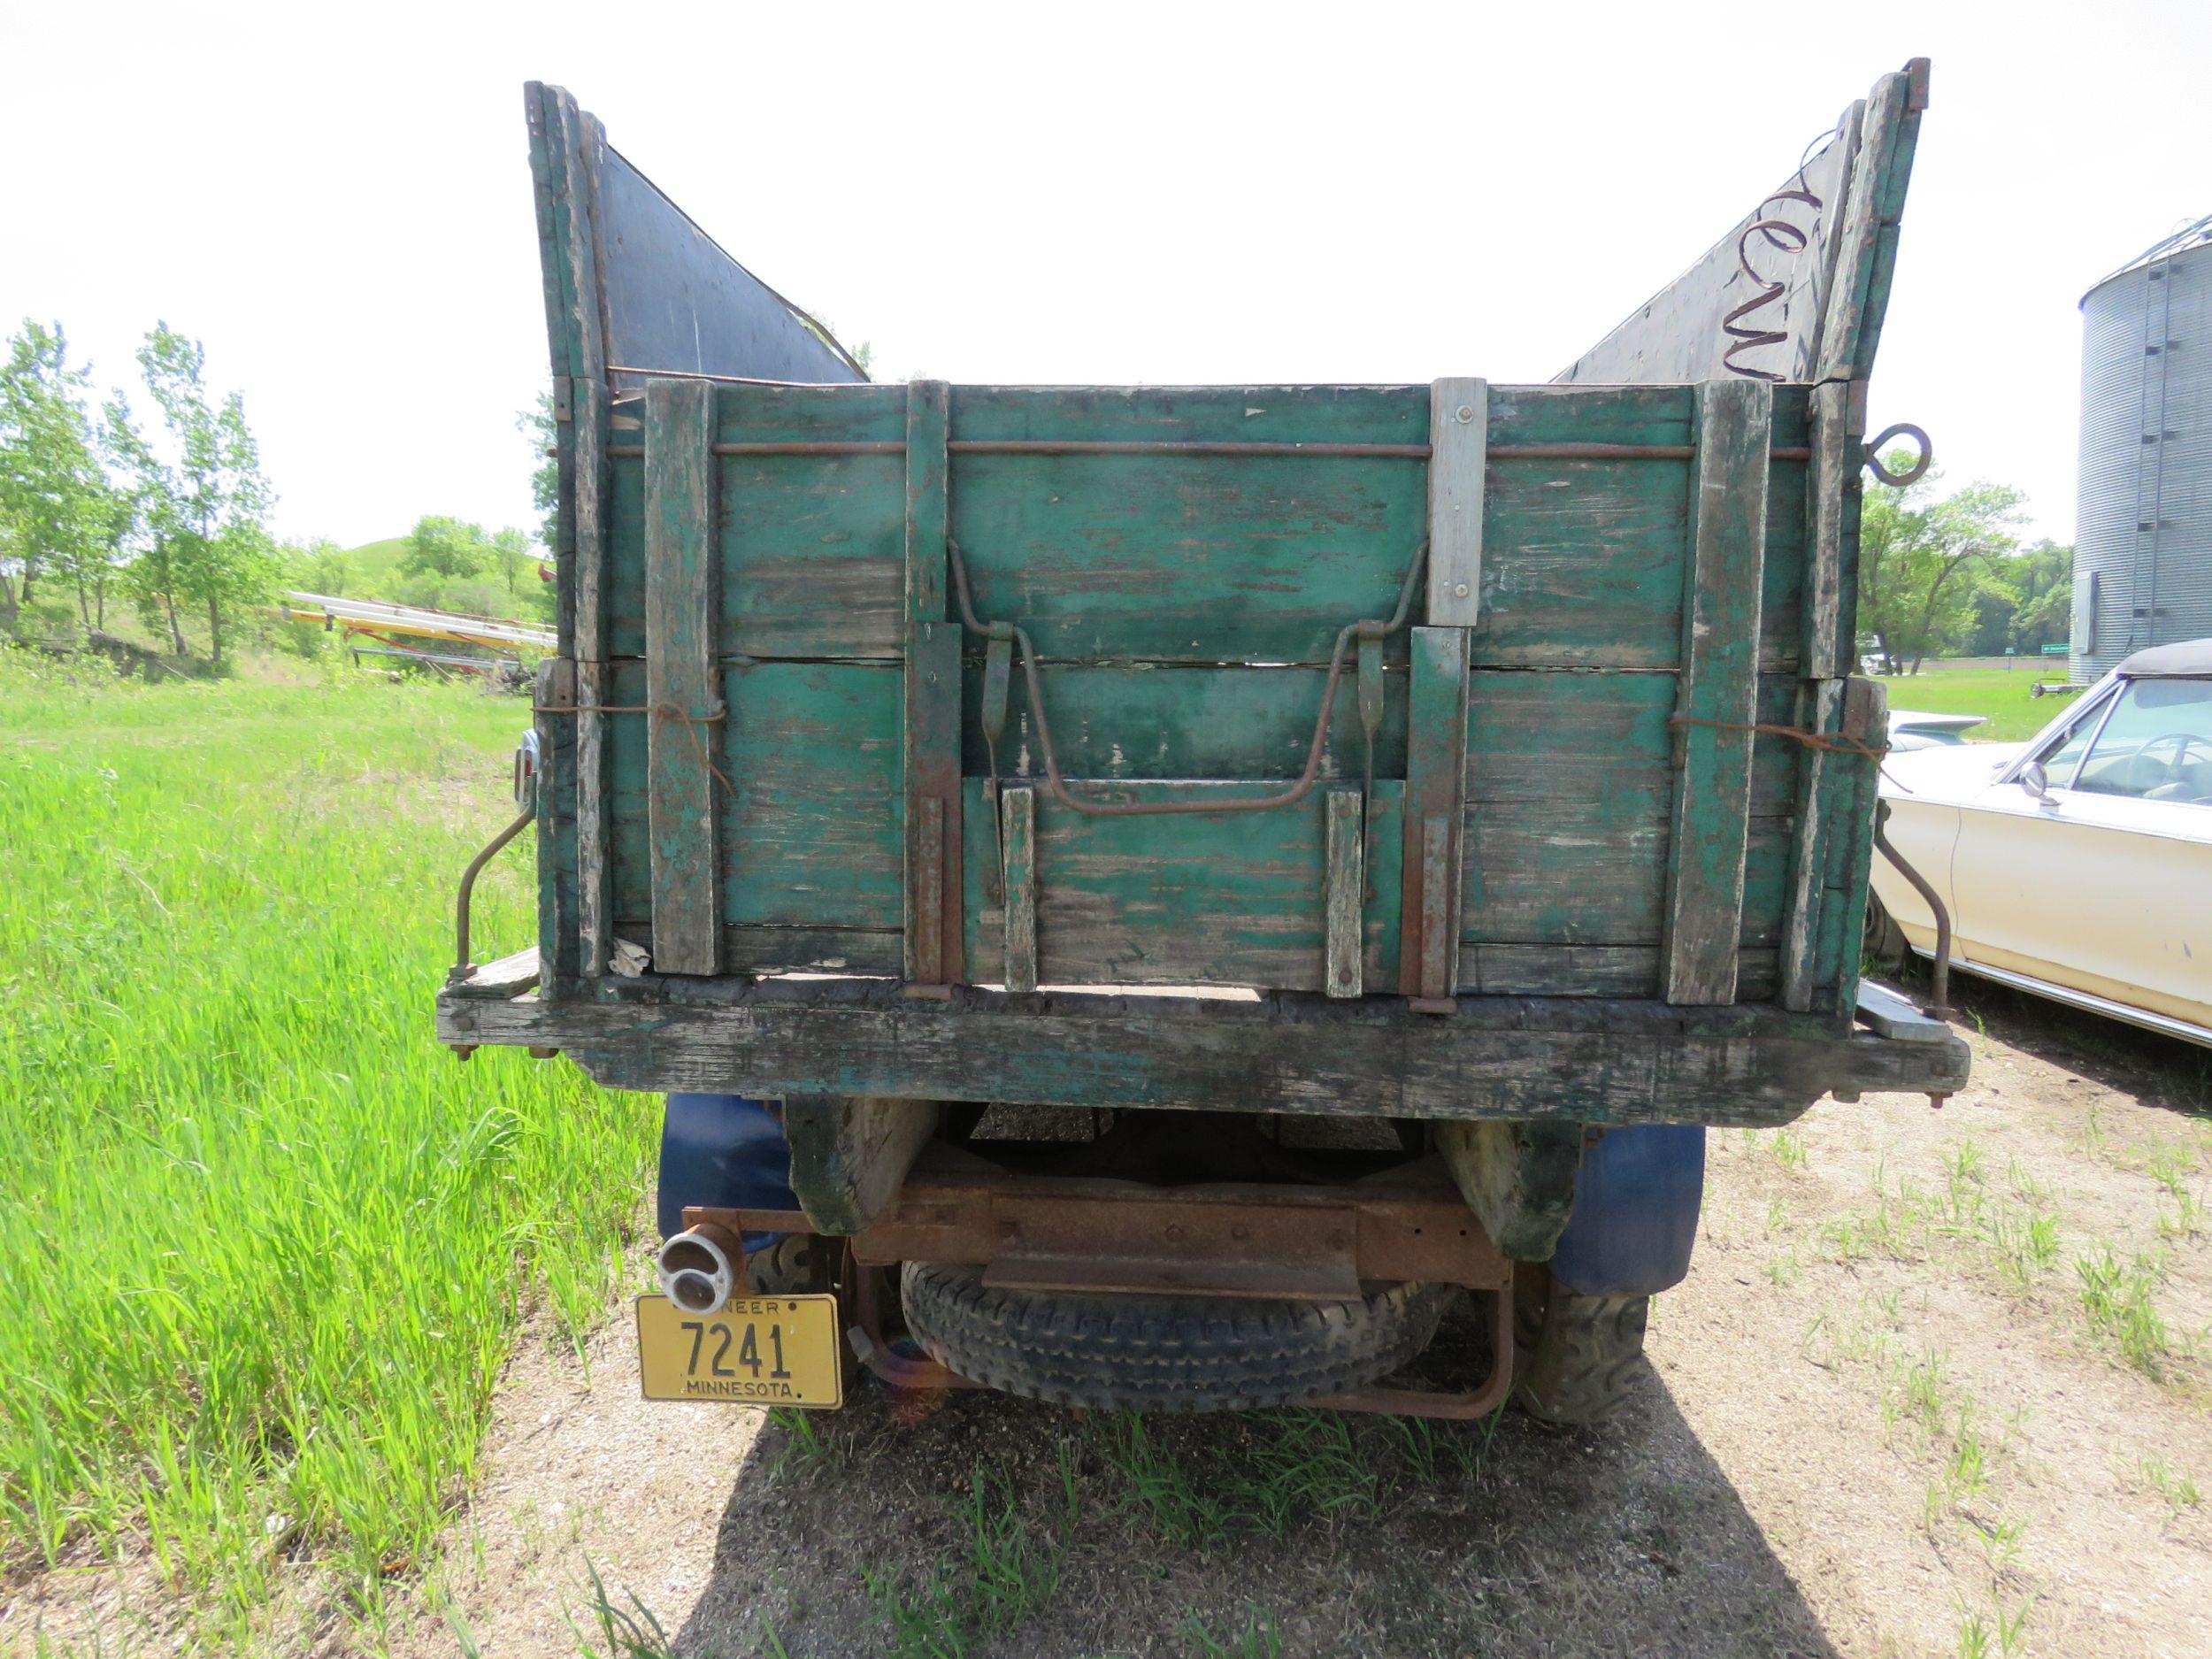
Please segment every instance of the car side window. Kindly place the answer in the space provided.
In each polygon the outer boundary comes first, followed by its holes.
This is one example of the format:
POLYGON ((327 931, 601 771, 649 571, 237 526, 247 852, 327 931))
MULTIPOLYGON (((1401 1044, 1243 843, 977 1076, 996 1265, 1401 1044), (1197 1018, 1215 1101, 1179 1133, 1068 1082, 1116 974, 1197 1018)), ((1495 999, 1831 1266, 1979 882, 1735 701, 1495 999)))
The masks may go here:
POLYGON ((2071 787, 2081 791, 2202 805, 2212 804, 2212 680, 2144 680, 2129 682, 2122 698, 2097 733, 2071 787))
POLYGON ((2109 699, 2099 699, 2084 708, 2055 745, 2037 757, 2044 768, 2049 786, 2055 787, 2073 787, 2076 772, 2109 703, 2109 699))

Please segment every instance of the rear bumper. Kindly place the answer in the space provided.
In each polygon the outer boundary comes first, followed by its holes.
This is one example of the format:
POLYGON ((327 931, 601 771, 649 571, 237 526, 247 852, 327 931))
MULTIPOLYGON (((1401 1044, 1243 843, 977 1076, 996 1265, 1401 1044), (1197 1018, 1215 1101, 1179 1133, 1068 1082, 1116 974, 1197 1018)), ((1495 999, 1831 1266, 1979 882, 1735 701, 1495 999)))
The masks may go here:
POLYGON ((1886 1012, 1876 1030, 1757 1005, 1693 1009, 1640 1000, 1461 996, 1452 1015, 1414 1014, 1396 997, 1345 1001, 1279 992, 1248 1001, 1065 992, 1014 995, 960 987, 943 998, 909 998, 883 980, 605 980, 589 996, 547 997, 511 973, 495 981, 457 980, 438 995, 437 1038, 458 1048, 505 1044, 564 1052, 603 1086, 655 1092, 730 1092, 766 1098, 813 1094, 1131 1109, 1201 1110, 1433 1119, 1561 1119, 1602 1126, 1649 1121, 1752 1126, 1789 1121, 1824 1093, 1953 1093, 1967 1080, 1969 1050, 1947 1028, 1886 1012))

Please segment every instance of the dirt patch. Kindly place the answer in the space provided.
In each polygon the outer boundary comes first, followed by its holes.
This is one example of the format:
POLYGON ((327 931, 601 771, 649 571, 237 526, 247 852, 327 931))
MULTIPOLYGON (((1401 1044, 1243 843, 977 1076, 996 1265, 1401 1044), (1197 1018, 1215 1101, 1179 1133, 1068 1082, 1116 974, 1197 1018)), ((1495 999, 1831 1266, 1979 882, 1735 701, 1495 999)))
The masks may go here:
MULTIPOLYGON (((474 1496, 388 1642, 396 1655, 914 1655, 1471 1654, 1794 1655, 2207 1655, 2212 1577, 2212 1127, 2201 1056, 1969 985, 1976 1081, 1939 1113, 1907 1096, 1823 1103, 1789 1132, 1713 1135, 1702 1236, 1689 1281, 1654 1304, 1650 1377, 1625 1422, 1601 1433, 1547 1432, 1514 1415, 1476 1426, 1419 1425, 1314 1414, 1142 1420, 1056 1409, 984 1394, 900 1401, 867 1384, 842 1414, 772 1419, 753 1409, 641 1403, 626 1319, 614 1317, 585 1355, 533 1340, 511 1364, 474 1496)), ((374 1647, 359 1631, 324 1632, 326 1647, 374 1647)))

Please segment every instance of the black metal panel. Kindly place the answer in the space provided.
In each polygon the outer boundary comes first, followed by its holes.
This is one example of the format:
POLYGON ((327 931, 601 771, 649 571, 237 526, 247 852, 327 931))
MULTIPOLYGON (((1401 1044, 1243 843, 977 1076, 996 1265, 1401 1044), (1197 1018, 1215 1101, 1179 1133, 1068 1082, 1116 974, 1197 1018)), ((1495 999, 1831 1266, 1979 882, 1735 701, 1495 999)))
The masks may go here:
POLYGON ((866 380, 865 373, 789 303, 738 264, 618 152, 603 148, 595 160, 599 265, 604 287, 610 380, 617 388, 643 384, 639 376, 614 372, 617 368, 682 373, 782 381, 849 383, 866 380))

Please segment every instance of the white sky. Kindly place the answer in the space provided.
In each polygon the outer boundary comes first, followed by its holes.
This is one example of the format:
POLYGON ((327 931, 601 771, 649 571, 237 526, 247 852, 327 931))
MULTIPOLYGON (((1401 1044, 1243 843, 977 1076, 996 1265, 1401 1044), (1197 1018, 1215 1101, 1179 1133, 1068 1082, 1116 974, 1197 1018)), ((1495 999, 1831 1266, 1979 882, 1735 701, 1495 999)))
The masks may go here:
POLYGON ((279 532, 356 543, 402 532, 424 511, 528 526, 527 452, 511 423, 548 373, 519 86, 532 77, 568 86, 625 152, 757 275, 874 350, 877 378, 1029 382, 1547 380, 1730 227, 1876 75, 1922 53, 1935 65, 1871 413, 1926 425, 1953 482, 1988 476, 2029 490, 2038 533, 2072 538, 2080 293, 2157 236, 2212 207, 2212 6, 2195 2, 1849 7, 1701 4, 1438 8, 1096 4, 523 8, 69 6, 0 0, 0 49, 13 59, 0 119, 10 162, 0 215, 0 320, 59 319, 105 380, 127 378, 137 337, 158 317, 205 341, 214 384, 242 389, 280 500, 279 532))

